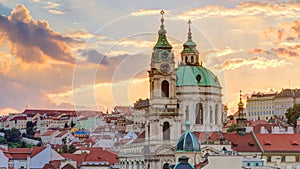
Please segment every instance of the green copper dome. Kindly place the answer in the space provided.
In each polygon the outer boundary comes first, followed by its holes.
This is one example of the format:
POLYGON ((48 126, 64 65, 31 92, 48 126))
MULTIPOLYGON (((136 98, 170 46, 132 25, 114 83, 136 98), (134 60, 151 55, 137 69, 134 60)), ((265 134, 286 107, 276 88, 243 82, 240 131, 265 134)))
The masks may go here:
POLYGON ((191 132, 189 128, 190 128, 190 123, 188 120, 186 123, 187 128, 185 132, 185 133, 182 134, 178 141, 176 145, 176 151, 201 151, 200 144, 200 142, 198 138, 192 133, 191 132))
POLYGON ((201 66, 197 66, 183 65, 184 66, 179 66, 177 72, 177 79, 176 86, 204 86, 221 87, 218 79, 211 71, 201 66))
POLYGON ((166 32, 164 24, 164 19, 163 17, 164 11, 161 11, 162 18, 161 19, 161 23, 160 30, 158 32, 159 36, 156 44, 154 47, 154 49, 172 49, 172 47, 169 43, 166 36, 166 32))

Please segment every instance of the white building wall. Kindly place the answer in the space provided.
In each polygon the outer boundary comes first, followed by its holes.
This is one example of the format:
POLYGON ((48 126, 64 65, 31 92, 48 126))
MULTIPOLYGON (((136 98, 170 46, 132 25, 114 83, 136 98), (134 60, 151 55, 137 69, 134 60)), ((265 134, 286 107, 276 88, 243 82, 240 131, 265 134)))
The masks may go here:
POLYGON ((43 166, 51 161, 51 147, 49 146, 48 145, 45 149, 38 154, 34 156, 34 157, 30 159, 30 168, 42 168, 43 166))
POLYGON ((5 156, 3 152, 0 150, 0 168, 8 168, 8 163, 9 159, 5 156))

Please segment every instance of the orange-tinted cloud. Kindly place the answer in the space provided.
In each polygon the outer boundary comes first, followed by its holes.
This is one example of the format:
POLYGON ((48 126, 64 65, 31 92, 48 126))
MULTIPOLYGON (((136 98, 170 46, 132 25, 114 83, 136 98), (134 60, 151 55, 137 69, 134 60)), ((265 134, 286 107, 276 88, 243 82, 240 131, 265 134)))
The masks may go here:
POLYGON ((62 35, 56 32, 52 31, 47 22, 42 20, 38 21, 34 20, 30 15, 30 12, 22 5, 17 5, 9 17, 0 16, 0 36, 2 37, 1 41, 8 42, 10 49, 12 55, 24 62, 34 63, 44 63, 48 61, 48 59, 53 60, 71 63, 74 63, 74 59, 75 57, 71 50, 70 44, 75 42, 72 38, 62 35))
POLYGON ((272 49, 276 55, 276 56, 281 57, 291 57, 300 59, 300 45, 297 45, 293 46, 281 47, 272 49))
POLYGON ((225 61, 224 62, 222 66, 224 70, 233 70, 239 68, 243 66, 248 66, 254 69, 264 69, 281 67, 292 64, 284 60, 272 59, 268 59, 261 57, 256 56, 258 57, 253 57, 246 59, 241 58, 229 59, 225 61))
POLYGON ((249 50, 248 53, 251 54, 270 54, 270 52, 264 49, 260 48, 256 48, 249 50))
POLYGON ((274 17, 289 18, 297 18, 300 12, 300 4, 294 3, 286 3, 276 4, 256 2, 245 2, 240 4, 235 8, 227 8, 223 6, 219 5, 209 5, 204 7, 198 8, 194 8, 186 11, 178 15, 179 18, 184 19, 199 19, 209 17, 226 17, 249 16, 257 16, 274 17))

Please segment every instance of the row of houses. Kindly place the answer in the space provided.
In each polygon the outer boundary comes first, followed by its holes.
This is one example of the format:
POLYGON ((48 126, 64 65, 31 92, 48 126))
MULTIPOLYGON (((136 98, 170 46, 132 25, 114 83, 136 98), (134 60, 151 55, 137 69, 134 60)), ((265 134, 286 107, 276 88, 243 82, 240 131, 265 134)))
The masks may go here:
POLYGON ((86 169, 84 168, 96 169, 100 168, 105 169, 110 169, 119 168, 118 164, 119 162, 118 158, 116 153, 99 148, 83 148, 79 149, 73 154, 59 154, 48 145, 44 147, 22 148, 14 148, 0 147, 0 168, 11 169, 21 169, 19 168, 30 169, 34 168, 37 169, 86 169))
POLYGON ((274 92, 264 93, 260 92, 252 94, 251 96, 247 98, 246 113, 246 115, 247 119, 252 120, 270 120, 274 119, 275 116, 277 116, 284 119, 288 108, 292 107, 296 104, 300 104, 300 89, 283 89, 279 92, 274 92))

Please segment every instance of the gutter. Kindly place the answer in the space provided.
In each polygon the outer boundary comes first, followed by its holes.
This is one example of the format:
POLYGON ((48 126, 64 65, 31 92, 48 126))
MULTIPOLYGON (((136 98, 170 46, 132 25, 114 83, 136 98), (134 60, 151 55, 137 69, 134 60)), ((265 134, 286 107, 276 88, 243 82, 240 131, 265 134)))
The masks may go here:
POLYGON ((259 149, 260 149, 263 154, 264 152, 264 151, 262 147, 255 134, 252 130, 251 133, 254 139, 259 147, 259 149))

